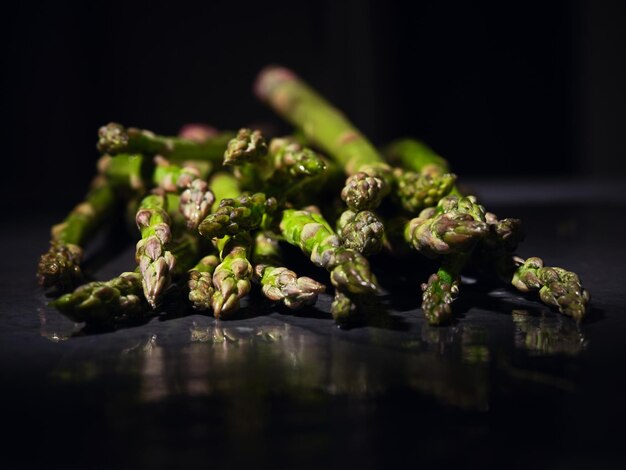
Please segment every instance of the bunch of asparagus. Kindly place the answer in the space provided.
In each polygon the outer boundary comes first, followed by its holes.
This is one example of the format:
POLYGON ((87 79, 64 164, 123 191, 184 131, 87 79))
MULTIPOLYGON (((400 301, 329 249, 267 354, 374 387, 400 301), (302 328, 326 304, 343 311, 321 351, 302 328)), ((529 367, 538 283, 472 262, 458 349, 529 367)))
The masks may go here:
POLYGON ((369 261, 372 256, 394 256, 412 249, 418 256, 401 259, 425 265, 439 259, 439 267, 427 279, 414 279, 421 284, 423 313, 431 325, 447 324, 453 317, 452 305, 461 290, 460 276, 466 268, 497 275, 501 281, 524 293, 538 293, 541 301, 580 322, 588 310, 589 295, 577 275, 562 268, 545 266, 540 258, 521 259, 514 253, 523 236, 519 219, 500 219, 485 209, 474 196, 461 194, 447 161, 419 141, 408 139, 397 140, 379 152, 347 118, 287 68, 269 67, 260 72, 255 85, 255 94, 295 127, 293 135, 267 139, 260 131, 243 128, 236 132, 219 132, 201 125, 186 126, 177 137, 167 137, 113 123, 100 128, 97 148, 102 154, 88 195, 61 223, 53 227, 50 248, 40 259, 37 278, 43 287, 62 294, 52 304, 72 320, 92 324, 112 324, 144 318, 159 310, 168 292, 183 292, 193 309, 212 312, 217 318, 227 318, 256 285, 264 296, 293 310, 313 304, 329 283, 297 275, 288 265, 283 253, 287 244, 298 247, 314 265, 326 269, 335 294, 330 313, 339 325, 350 325, 368 299, 381 291, 369 261), (135 269, 106 282, 85 282, 81 267, 84 250, 94 236, 120 211, 132 211, 138 231, 135 269))

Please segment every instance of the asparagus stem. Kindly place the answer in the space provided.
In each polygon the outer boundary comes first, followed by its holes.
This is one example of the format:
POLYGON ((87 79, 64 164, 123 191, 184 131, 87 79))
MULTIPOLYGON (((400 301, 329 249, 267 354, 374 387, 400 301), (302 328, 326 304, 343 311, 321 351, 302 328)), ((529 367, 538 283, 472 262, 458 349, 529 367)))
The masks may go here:
POLYGON ((372 255, 377 253, 382 249, 384 236, 384 227, 382 222, 372 211, 362 211, 357 213, 346 209, 340 216, 337 223, 337 231, 342 242, 345 247, 353 249, 366 256, 372 255))
POLYGON ((341 196, 352 210, 374 209, 390 190, 391 176, 389 167, 371 144, 340 111, 335 108, 288 69, 280 67, 265 68, 259 75, 255 85, 256 95, 305 134, 307 138, 340 163, 349 177, 341 196))
POLYGON ((142 153, 148 155, 160 155, 176 162, 187 160, 207 160, 217 164, 221 164, 227 144, 233 136, 229 131, 210 136, 205 140, 200 142, 191 139, 178 137, 169 137, 156 135, 149 131, 135 128, 125 128, 121 125, 116 123, 110 123, 100 128, 99 132, 98 151, 112 155, 123 153, 142 153))
POLYGON ((220 201, 224 199, 235 199, 240 193, 239 181, 230 173, 226 172, 218 172, 213 175, 209 181, 209 185, 215 197, 215 200, 220 201))
POLYGON ((75 286, 82 277, 80 266, 83 254, 83 245, 108 219, 114 208, 116 201, 115 193, 104 176, 99 175, 93 181, 84 201, 75 206, 63 222, 52 227, 51 234, 51 246, 47 253, 43 254, 39 260, 37 277, 40 285, 47 288, 54 287, 61 291, 65 291, 75 286))
POLYGON ((152 307, 156 308, 159 298, 170 283, 170 271, 175 267, 175 258, 168 249, 171 239, 170 218, 167 212, 166 199, 164 195, 153 194, 143 198, 136 216, 136 223, 141 233, 141 240, 137 243, 136 252, 136 258, 142 277, 142 283, 145 297, 152 307))
POLYGON ((377 292, 378 288, 377 282, 369 266, 367 259, 354 250, 341 246, 339 239, 326 221, 321 215, 310 210, 299 210, 287 209, 282 212, 279 223, 281 234, 285 241, 300 248, 311 260, 315 265, 326 268, 330 273, 331 281, 336 288, 345 292, 360 294, 369 294, 377 292))
POLYGON ((262 292, 269 300, 282 302, 287 308, 295 309, 314 304, 319 294, 325 291, 325 286, 308 277, 298 277, 296 273, 283 266, 277 234, 267 231, 261 231, 256 236, 252 255, 252 259, 255 265, 255 275, 262 287, 262 292))

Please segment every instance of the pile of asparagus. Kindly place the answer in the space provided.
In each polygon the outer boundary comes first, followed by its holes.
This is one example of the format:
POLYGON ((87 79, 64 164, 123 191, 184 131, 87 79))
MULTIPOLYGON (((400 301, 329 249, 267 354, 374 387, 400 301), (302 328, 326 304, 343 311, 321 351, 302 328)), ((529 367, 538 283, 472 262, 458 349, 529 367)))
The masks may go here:
POLYGON ((402 139, 378 151, 348 119, 288 69, 270 66, 259 73, 254 92, 295 128, 293 135, 268 139, 258 130, 242 128, 237 132, 220 132, 202 125, 186 125, 177 137, 167 137, 113 123, 100 128, 97 147, 101 154, 97 174, 84 201, 77 205, 61 224, 53 226, 50 250, 41 257, 37 271, 40 285, 62 295, 51 303, 73 321, 97 325, 112 325, 145 318, 157 311, 173 284, 195 310, 212 311, 216 318, 227 318, 256 284, 266 298, 292 309, 313 305, 328 283, 296 275, 282 255, 286 244, 297 246, 315 266, 326 268, 335 294, 330 311, 337 324, 348 325, 359 316, 360 307, 381 290, 368 260, 372 257, 397 256, 414 264, 439 259, 439 268, 426 279, 415 279, 416 286, 421 282, 423 312, 430 325, 447 324, 453 317, 452 302, 459 296, 461 275, 465 269, 478 269, 525 293, 538 293, 541 301, 580 322, 587 313, 589 298, 577 275, 562 268, 545 266, 540 258, 521 259, 514 253, 523 236, 519 219, 500 219, 480 205, 475 196, 462 194, 446 160, 417 140, 402 139), (136 268, 106 282, 83 282, 81 264, 85 247, 120 211, 132 214, 140 235, 136 248, 136 268), (406 250, 414 250, 422 257, 405 257, 406 250))

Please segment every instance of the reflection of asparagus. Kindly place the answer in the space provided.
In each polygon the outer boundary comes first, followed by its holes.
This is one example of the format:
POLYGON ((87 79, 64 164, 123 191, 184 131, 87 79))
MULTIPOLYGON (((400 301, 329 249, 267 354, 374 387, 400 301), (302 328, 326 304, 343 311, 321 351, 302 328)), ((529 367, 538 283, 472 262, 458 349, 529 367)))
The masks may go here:
POLYGON ((136 223, 141 232, 141 240, 137 243, 136 252, 136 258, 142 277, 142 283, 145 296, 152 307, 156 308, 159 298, 170 282, 170 271, 175 267, 175 258, 167 248, 171 240, 170 218, 167 212, 166 196, 153 194, 143 198, 136 216, 136 223))
POLYGON ((256 87, 257 96, 262 100, 269 103, 276 111, 302 131, 308 139, 338 161, 349 176, 341 196, 352 210, 372 209, 379 205, 381 199, 390 192, 391 170, 368 140, 336 109, 288 69, 277 67, 272 67, 262 71, 257 80, 256 87))
POLYGON ((324 292, 325 286, 308 277, 298 277, 296 273, 283 266, 281 258, 278 238, 273 232, 263 231, 256 234, 252 256, 255 267, 255 274, 261 285, 263 294, 272 301, 280 301, 289 308, 296 309, 306 305, 311 305, 315 303, 319 293, 324 292))
POLYGON ((337 231, 344 246, 355 250, 366 256, 378 253, 382 249, 384 233, 384 226, 380 219, 372 211, 363 211, 356 213, 347 209, 341 215, 337 222, 337 231))
POLYGON ((133 128, 125 128, 121 125, 116 123, 110 123, 100 128, 99 133, 98 149, 103 153, 114 155, 121 153, 142 153, 148 155, 160 155, 177 162, 188 160, 206 160, 221 164, 227 143, 232 137, 232 133, 226 132, 213 135, 201 142, 185 138, 158 136, 149 131, 133 128))
POLYGON ((250 282, 253 272, 252 266, 248 260, 248 255, 251 243, 249 233, 243 232, 235 236, 222 238, 217 241, 217 246, 220 251, 221 263, 217 265, 213 274, 213 284, 215 289, 211 301, 215 317, 220 318, 225 314, 239 309, 239 301, 249 293, 251 287, 250 282))
POLYGON ((80 263, 82 259, 83 251, 82 247, 86 240, 101 226, 106 222, 114 207, 116 200, 114 192, 104 176, 97 176, 93 181, 85 200, 74 208, 62 223, 53 226, 51 233, 51 245, 49 251, 40 257, 38 268, 38 282, 45 287, 54 287, 61 291, 70 289, 80 281, 81 277, 80 263))
POLYGON ((263 193, 258 193, 251 195, 245 193, 234 199, 222 199, 216 212, 206 217, 200 224, 198 228, 201 235, 207 238, 219 238, 229 235, 233 235, 238 233, 243 230, 252 230, 258 228, 266 217, 271 214, 276 210, 277 202, 275 198, 267 198, 263 193))

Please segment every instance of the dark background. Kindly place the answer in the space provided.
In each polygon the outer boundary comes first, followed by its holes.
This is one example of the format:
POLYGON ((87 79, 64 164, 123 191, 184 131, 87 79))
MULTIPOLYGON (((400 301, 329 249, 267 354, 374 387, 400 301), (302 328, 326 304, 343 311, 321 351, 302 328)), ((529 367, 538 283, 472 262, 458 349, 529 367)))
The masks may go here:
POLYGON ((482 2, 418 1, 413 2, 320 0, 313 2, 278 1, 247 3, 218 1, 196 2, 18 2, 4 13, 3 41, 3 159, 12 176, 3 178, 3 188, 14 196, 28 178, 30 191, 19 191, 19 200, 45 207, 69 207, 81 198, 94 171, 97 127, 111 120, 172 135, 186 122, 208 122, 221 129, 268 121, 280 124, 279 119, 255 99, 251 90, 256 73, 266 64, 277 63, 291 67, 344 111, 379 146, 399 136, 419 136, 452 161, 454 170, 461 175, 526 177, 603 177, 624 174, 626 117, 626 3, 618 1, 482 2))

